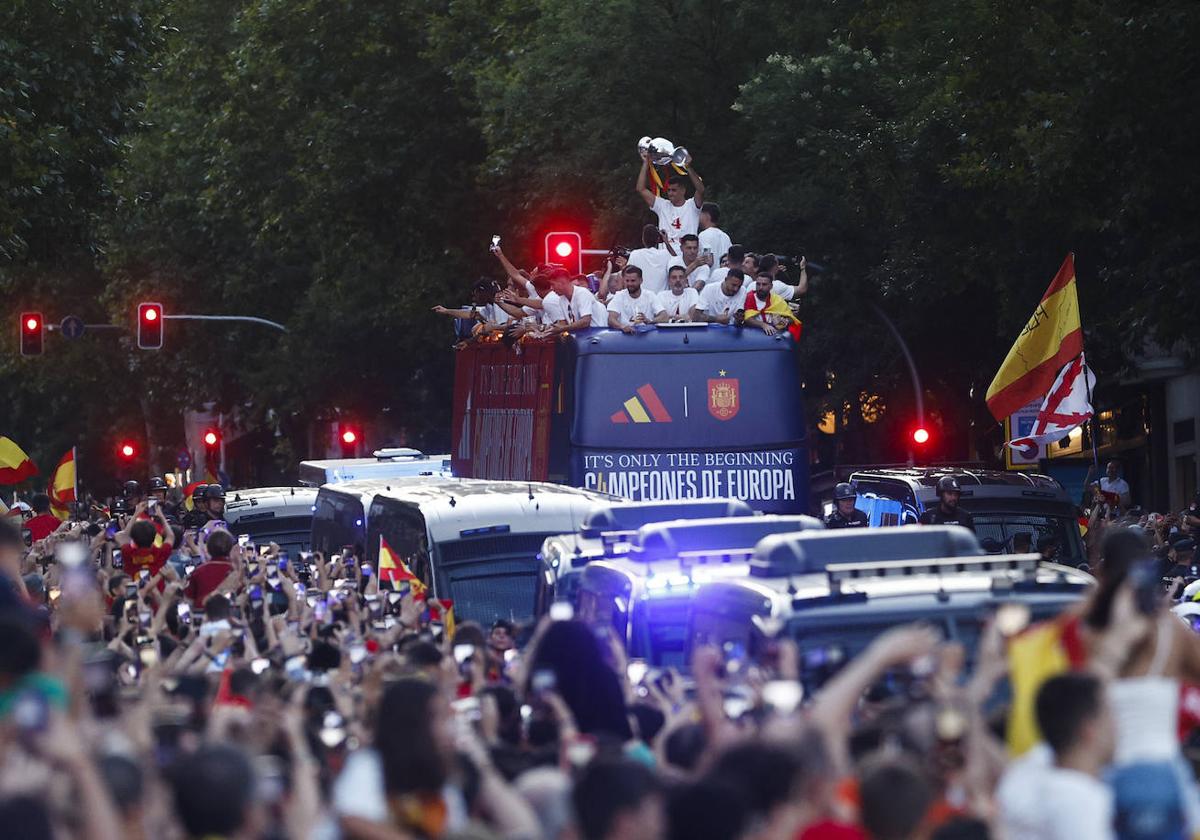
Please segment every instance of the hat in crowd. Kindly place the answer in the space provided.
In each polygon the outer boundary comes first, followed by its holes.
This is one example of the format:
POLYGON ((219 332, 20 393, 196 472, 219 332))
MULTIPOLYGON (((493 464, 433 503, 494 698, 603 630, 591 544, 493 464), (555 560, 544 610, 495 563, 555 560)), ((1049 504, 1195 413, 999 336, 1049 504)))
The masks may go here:
POLYGON ((1180 549, 1179 544, 1186 541, 1192 544, 1188 547, 1190 548, 1194 547, 1194 541, 1185 534, 1181 532, 1173 532, 1167 538, 1167 543, 1178 550, 1188 550, 1186 549, 1180 549))
POLYGON ((225 491, 221 484, 209 484, 205 490, 204 497, 206 500, 215 499, 225 499, 225 491))
POLYGON ((1195 540, 1189 537, 1186 537, 1180 540, 1175 541, 1172 545, 1176 552, 1191 551, 1195 549, 1195 540))

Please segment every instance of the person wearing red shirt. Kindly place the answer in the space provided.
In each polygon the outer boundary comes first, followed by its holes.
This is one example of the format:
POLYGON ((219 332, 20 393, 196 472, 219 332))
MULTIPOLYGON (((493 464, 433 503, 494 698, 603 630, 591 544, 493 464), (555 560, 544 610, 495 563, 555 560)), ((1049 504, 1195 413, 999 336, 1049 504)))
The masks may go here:
POLYGON ((30 531, 32 541, 37 542, 44 539, 57 530, 62 523, 59 519, 50 512, 50 497, 42 492, 34 495, 30 501, 30 505, 35 515, 24 523, 24 527, 30 531))
POLYGON ((138 505, 131 523, 125 529, 115 535, 116 542, 122 548, 123 570, 132 577, 137 577, 142 570, 147 570, 150 576, 156 575, 172 554, 174 543, 174 533, 167 523, 161 508, 155 507, 154 520, 144 517, 147 506, 145 502, 138 505), (161 545, 156 546, 160 528, 163 533, 161 545))
POLYGON ((203 605, 210 595, 218 589, 229 575, 236 570, 229 558, 235 544, 232 534, 223 529, 217 529, 210 534, 206 543, 208 559, 194 570, 187 583, 185 593, 197 609, 202 609, 203 605))

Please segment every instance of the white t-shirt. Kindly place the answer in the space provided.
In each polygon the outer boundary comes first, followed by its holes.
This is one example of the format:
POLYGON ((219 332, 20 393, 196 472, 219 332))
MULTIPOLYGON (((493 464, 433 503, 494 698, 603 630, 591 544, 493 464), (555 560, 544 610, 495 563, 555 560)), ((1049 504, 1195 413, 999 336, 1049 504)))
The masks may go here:
POLYGON ((676 295, 669 289, 658 294, 658 300, 663 309, 669 316, 688 318, 691 308, 697 304, 700 295, 695 288, 685 287, 681 294, 676 295))
POLYGON ((998 785, 997 796, 1003 837, 1025 840, 1109 840, 1113 838, 1114 801, 1110 788, 1097 779, 1078 771, 1060 768, 1054 765, 1051 750, 1044 744, 1040 744, 1009 766, 998 785))
POLYGON ((607 307, 608 311, 615 313, 619 316, 619 322, 621 326, 631 325, 637 314, 642 314, 647 322, 653 323, 656 316, 664 310, 656 295, 648 292, 643 288, 637 298, 632 297, 627 290, 622 290, 611 297, 607 307))
MULTIPOLYGON (((772 292, 786 301, 790 301, 794 299, 797 287, 775 279, 772 283, 772 292)), ((743 285, 743 292, 748 293, 755 290, 756 282, 755 278, 747 277, 743 285)), ((722 282, 729 269, 720 269, 721 273, 718 279, 716 270, 713 271, 711 282, 722 282)))
POLYGON ((542 326, 551 326, 557 322, 568 320, 566 303, 555 291, 549 291, 542 300, 541 320, 542 326))
POLYGON ((713 253, 713 266, 719 266, 720 261, 727 253, 732 244, 730 237, 721 229, 715 226, 698 231, 701 254, 706 247, 713 253))
POLYGON ((676 207, 666 198, 658 195, 655 199, 652 209, 659 219, 659 230, 665 230, 675 252, 680 253, 680 238, 686 234, 698 234, 700 209, 696 204, 694 198, 688 198, 681 207, 676 207))
POLYGON ((725 314, 732 315, 737 310, 742 308, 745 300, 745 292, 744 287, 737 290, 733 296, 726 296, 720 282, 709 282, 699 294, 699 302, 696 308, 715 318, 725 314))
POLYGON ((569 301, 559 295, 566 307, 567 322, 574 322, 590 314, 592 327, 607 327, 607 315, 604 305, 600 303, 589 289, 579 286, 574 286, 571 297, 569 301))
POLYGON ((655 248, 642 248, 633 250, 629 255, 628 264, 636 266, 642 270, 643 282, 642 291, 656 294, 667 289, 667 275, 669 267, 673 265, 684 265, 676 247, 677 255, 673 256, 661 245, 655 248))
POLYGON ((1106 476, 1102 476, 1099 483, 1102 491, 1116 494, 1123 499, 1129 497, 1130 493, 1130 489, 1129 485, 1124 479, 1119 477, 1111 480, 1106 476))
POLYGON ((707 284, 710 280, 713 269, 706 264, 700 264, 688 276, 688 283, 693 288, 707 284))

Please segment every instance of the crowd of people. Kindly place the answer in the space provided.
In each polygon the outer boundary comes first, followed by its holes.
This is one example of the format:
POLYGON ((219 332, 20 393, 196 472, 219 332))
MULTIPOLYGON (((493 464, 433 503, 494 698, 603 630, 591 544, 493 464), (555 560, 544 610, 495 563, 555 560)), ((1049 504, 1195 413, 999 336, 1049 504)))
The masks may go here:
POLYGON ((601 272, 573 275, 563 266, 549 263, 519 270, 496 243, 491 247, 506 275, 503 284, 483 277, 471 289, 471 303, 460 308, 434 307, 436 313, 457 318, 462 338, 520 340, 526 338, 541 339, 587 328, 607 328, 631 333, 653 329, 659 324, 710 323, 758 329, 771 336, 784 332, 799 340, 802 325, 793 308, 808 289, 808 266, 804 257, 790 261, 771 254, 757 254, 736 243, 720 228, 721 212, 717 203, 704 201, 704 183, 689 159, 685 177, 674 177, 665 184, 665 196, 656 194, 648 185, 649 157, 645 151, 635 188, 658 221, 643 228, 641 248, 612 248, 601 272))
POLYGON ((13 516, 0 519, 0 832, 20 838, 527 838, 531 840, 754 840, 1016 838, 1181 838, 1200 828, 1200 802, 1191 766, 1199 716, 1200 642, 1163 586, 1154 542, 1176 547, 1200 526, 1200 497, 1181 521, 1165 526, 1110 520, 1094 570, 1100 582, 1076 608, 1014 636, 999 612, 972 646, 950 643, 921 623, 891 628, 804 697, 804 640, 771 639, 753 656, 722 647, 696 647, 686 673, 629 660, 613 628, 555 608, 538 622, 455 622, 426 602, 418 582, 387 580, 353 548, 329 557, 255 544, 224 525, 222 487, 205 487, 186 500, 131 483, 119 504, 78 521, 48 521, 32 509, 23 536, 13 516), (1030 659, 1029 639, 1046 636, 1030 659))

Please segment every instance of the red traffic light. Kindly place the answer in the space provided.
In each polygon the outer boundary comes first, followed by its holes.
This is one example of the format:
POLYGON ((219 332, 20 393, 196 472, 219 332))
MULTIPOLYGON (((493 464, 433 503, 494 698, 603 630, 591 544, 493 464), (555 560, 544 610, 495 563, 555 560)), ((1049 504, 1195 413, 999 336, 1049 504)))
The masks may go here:
POLYGON ((582 238, 578 232, 565 232, 559 231, 548 233, 545 238, 545 262, 550 263, 557 263, 562 265, 573 275, 582 274, 582 238))
POLYGON ((203 442, 208 447, 216 447, 220 440, 219 434, 214 430, 209 429, 203 434, 203 442))
POLYGON ((930 439, 930 434, 928 430, 923 427, 917 427, 912 433, 912 438, 913 442, 919 445, 925 445, 930 439))
POLYGON ((139 349, 161 349, 163 345, 163 308, 161 303, 153 302, 143 302, 138 304, 137 331, 137 341, 139 349))
POLYGON ((124 460, 132 460, 137 454, 137 446, 131 441, 124 441, 119 444, 117 452, 120 457, 124 460))
POLYGON ((358 435, 353 429, 347 429, 342 432, 341 438, 343 443, 351 445, 357 443, 358 435))
POLYGON ((20 340, 20 351, 23 356, 41 355, 44 347, 44 322, 41 313, 33 312, 21 313, 19 322, 20 340))

